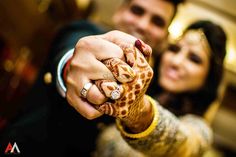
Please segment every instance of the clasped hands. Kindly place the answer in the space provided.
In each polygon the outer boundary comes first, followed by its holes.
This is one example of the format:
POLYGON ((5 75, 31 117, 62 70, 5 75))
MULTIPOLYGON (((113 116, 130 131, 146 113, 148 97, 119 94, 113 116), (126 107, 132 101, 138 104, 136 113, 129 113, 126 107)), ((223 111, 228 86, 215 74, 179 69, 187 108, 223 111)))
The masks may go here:
POLYGON ((135 132, 141 131, 151 122, 152 116, 152 109, 150 103, 145 98, 145 93, 153 76, 153 72, 147 61, 151 55, 151 48, 140 40, 138 40, 132 36, 119 31, 112 31, 105 34, 81 38, 76 45, 75 50, 70 63, 65 80, 67 89, 66 96, 67 100, 71 106, 73 106, 80 114, 88 119, 93 119, 105 114, 113 116, 120 119, 128 127, 135 132))

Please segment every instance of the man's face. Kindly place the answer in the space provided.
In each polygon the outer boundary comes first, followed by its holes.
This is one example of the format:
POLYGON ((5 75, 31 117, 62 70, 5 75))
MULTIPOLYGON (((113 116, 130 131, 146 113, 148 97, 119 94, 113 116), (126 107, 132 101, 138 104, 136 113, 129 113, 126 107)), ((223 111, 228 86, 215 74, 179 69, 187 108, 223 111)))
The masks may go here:
POLYGON ((172 3, 162 0, 132 0, 131 2, 124 5, 116 12, 113 18, 114 24, 115 24, 116 28, 120 30, 130 34, 142 40, 153 48, 162 49, 163 44, 167 38, 168 32, 168 27, 171 22, 174 12, 174 7, 172 3))

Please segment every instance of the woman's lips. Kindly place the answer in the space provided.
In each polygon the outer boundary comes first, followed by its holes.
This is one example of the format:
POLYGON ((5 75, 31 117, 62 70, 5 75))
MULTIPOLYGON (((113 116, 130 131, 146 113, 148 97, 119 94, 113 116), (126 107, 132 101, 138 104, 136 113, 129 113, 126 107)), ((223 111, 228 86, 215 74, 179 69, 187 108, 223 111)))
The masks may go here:
POLYGON ((178 72, 175 68, 169 67, 168 67, 164 69, 164 73, 165 77, 166 77, 171 80, 176 81, 180 79, 180 76, 178 72))

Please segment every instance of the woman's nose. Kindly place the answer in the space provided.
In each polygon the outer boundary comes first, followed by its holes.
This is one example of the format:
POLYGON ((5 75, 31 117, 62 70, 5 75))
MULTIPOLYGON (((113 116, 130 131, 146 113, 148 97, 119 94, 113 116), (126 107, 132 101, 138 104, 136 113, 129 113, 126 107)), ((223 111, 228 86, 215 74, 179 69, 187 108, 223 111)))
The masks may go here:
POLYGON ((177 53, 175 54, 174 55, 171 60, 172 64, 176 66, 180 66, 184 64, 185 60, 185 52, 188 50, 182 49, 177 53))

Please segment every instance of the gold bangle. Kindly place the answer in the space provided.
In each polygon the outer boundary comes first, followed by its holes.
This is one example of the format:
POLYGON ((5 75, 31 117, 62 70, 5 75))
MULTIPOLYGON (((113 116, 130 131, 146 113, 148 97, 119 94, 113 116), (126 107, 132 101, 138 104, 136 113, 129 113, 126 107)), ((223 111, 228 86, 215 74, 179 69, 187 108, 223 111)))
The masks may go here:
POLYGON ((119 119, 116 119, 116 124, 121 133, 122 134, 127 137, 132 138, 142 138, 147 136, 152 132, 153 132, 158 124, 159 115, 157 105, 155 101, 156 100, 153 100, 150 96, 146 95, 145 95, 151 104, 153 109, 154 115, 152 122, 148 128, 142 132, 140 133, 135 134, 127 133, 124 129, 119 119))

